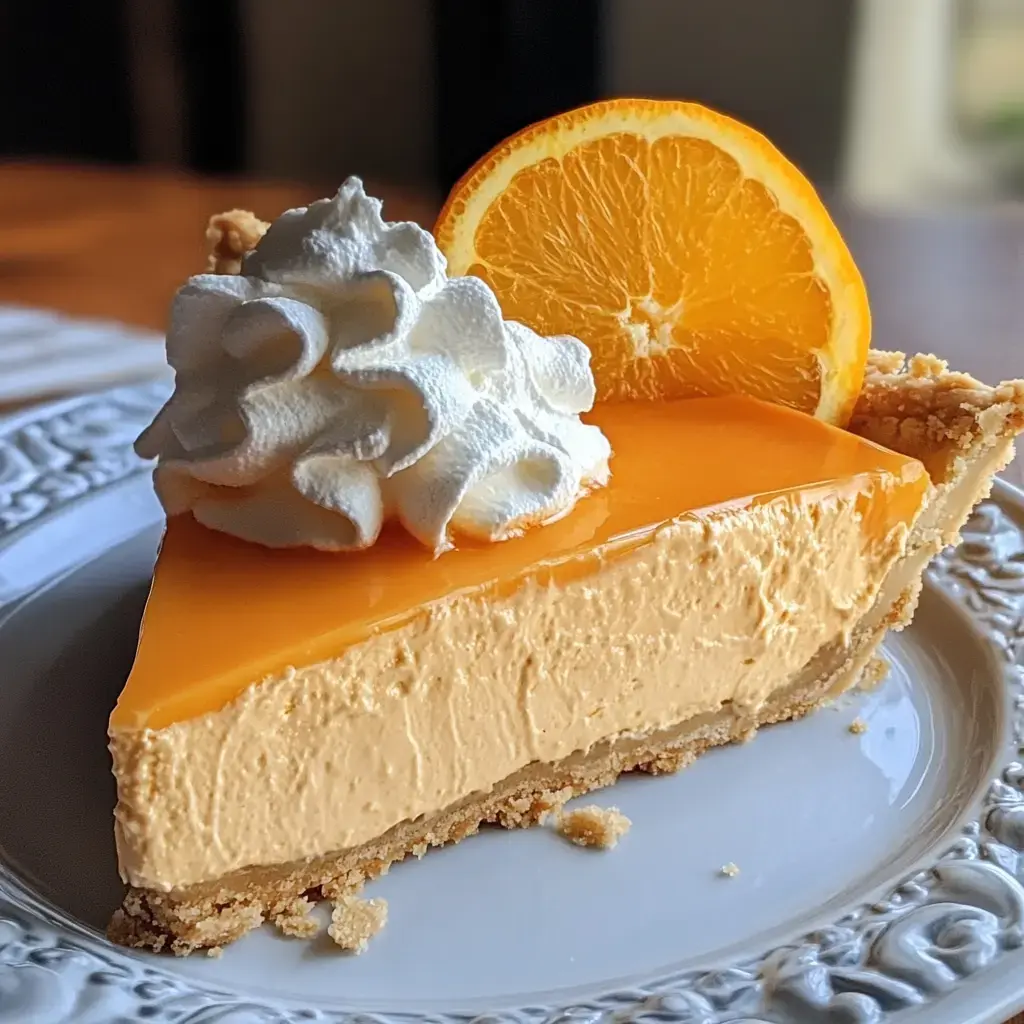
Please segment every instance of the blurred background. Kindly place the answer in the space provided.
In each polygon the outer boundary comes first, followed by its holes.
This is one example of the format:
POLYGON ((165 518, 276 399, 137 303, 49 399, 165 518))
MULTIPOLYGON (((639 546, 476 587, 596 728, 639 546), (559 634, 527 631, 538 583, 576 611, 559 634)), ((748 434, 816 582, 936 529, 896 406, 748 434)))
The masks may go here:
POLYGON ((898 206, 969 203, 1024 193, 1024 0, 439 0, 89 0, 0 4, 0 74, 6 81, 0 113, 0 155, 162 167, 333 186, 351 172, 440 196, 477 156, 510 132, 540 117, 603 96, 634 94, 693 98, 734 114, 767 132, 823 189, 869 204, 898 206))
POLYGON ((0 411, 48 396, 166 372, 160 341, 170 299, 183 280, 206 266, 204 229, 210 214, 240 206, 268 219, 331 192, 353 172, 384 200, 385 217, 431 224, 450 185, 492 144, 538 118, 602 97, 632 95, 695 99, 759 127, 817 183, 865 276, 871 300, 875 347, 932 352, 988 381, 1024 375, 1024 0, 204 0, 0 0, 0 411))

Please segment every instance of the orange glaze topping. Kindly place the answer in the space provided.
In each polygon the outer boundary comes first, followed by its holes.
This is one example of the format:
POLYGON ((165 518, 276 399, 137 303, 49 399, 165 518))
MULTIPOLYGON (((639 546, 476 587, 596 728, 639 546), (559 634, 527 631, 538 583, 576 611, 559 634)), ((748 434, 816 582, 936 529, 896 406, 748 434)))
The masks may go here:
POLYGON ((668 402, 604 404, 584 418, 605 430, 613 449, 611 483, 587 497, 565 518, 499 544, 464 544, 436 559, 398 526, 388 527, 373 548, 353 554, 268 549, 208 530, 186 515, 168 522, 143 623, 135 664, 110 721, 113 728, 161 728, 223 707, 250 685, 285 669, 324 661, 378 633, 406 622, 428 605, 458 592, 507 593, 531 577, 561 583, 598 570, 602 563, 651 540, 660 526, 682 515, 720 514, 766 500, 818 500, 830 494, 858 495, 867 538, 884 537, 896 524, 913 522, 929 485, 923 465, 798 412, 743 397, 726 397, 668 402))

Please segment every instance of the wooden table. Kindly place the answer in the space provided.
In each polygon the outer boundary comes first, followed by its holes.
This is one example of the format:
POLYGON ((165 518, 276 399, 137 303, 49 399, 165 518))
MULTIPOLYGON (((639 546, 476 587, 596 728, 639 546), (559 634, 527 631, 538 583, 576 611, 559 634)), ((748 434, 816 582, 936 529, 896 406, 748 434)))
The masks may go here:
MULTIPOLYGON (((250 208, 265 219, 330 192, 331 185, 319 187, 203 180, 181 175, 47 166, 14 165, 0 168, 0 301, 45 306, 74 314, 112 318, 160 330, 172 294, 186 276, 204 268, 204 226, 210 213, 235 207, 250 208)), ((872 215, 839 207, 838 219, 866 276, 872 298, 875 346, 909 351, 930 351, 990 382, 1024 374, 1024 209, 906 217, 872 215)), ((373 189, 383 197, 389 219, 414 219, 429 226, 438 205, 435 197, 386 188, 373 189)), ((1007 476, 1024 486, 1024 461, 1019 457, 1007 476)))
MULTIPOLYGON (((170 298, 186 276, 205 270, 204 230, 209 215, 232 208, 250 209, 268 221, 289 207, 303 205, 333 190, 331 186, 266 185, 226 180, 203 179, 177 174, 14 164, 0 167, 0 301, 49 307, 74 314, 118 319, 132 324, 163 329, 170 298)), ((385 188, 376 190, 384 199, 388 219, 415 219, 429 224, 438 207, 434 199, 385 188)))

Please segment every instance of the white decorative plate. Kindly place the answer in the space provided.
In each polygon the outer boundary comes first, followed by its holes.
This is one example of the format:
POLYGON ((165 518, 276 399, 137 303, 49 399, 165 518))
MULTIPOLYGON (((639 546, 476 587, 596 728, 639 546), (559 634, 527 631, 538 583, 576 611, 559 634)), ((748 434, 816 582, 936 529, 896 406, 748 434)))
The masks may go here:
POLYGON ((914 625, 885 646, 893 667, 884 685, 796 723, 767 729, 748 745, 715 751, 676 777, 628 778, 596 799, 622 807, 634 827, 615 851, 601 854, 569 847, 549 831, 493 832, 397 868, 371 888, 390 900, 391 922, 362 957, 346 957, 324 941, 290 941, 265 928, 212 959, 139 955, 109 945, 101 930, 120 897, 109 819, 114 797, 105 744, 105 721, 130 663, 161 521, 147 472, 131 455, 129 443, 163 397, 160 384, 70 400, 0 423, 0 1021, 39 1024, 110 1022, 429 1024, 627 1024, 641 1019, 682 1024, 882 1024, 1000 1022, 1024 1003, 1024 768, 1019 762, 1024 722, 1024 498, 1004 485, 973 519, 960 550, 944 554, 932 568, 914 625), (741 869, 732 879, 718 872, 729 861, 741 869), (856 716, 868 725, 861 735, 848 730, 856 716))
POLYGON ((0 403, 13 403, 107 387, 132 381, 171 377, 165 359, 163 339, 159 333, 108 321, 73 318, 48 310, 0 304, 0 403))

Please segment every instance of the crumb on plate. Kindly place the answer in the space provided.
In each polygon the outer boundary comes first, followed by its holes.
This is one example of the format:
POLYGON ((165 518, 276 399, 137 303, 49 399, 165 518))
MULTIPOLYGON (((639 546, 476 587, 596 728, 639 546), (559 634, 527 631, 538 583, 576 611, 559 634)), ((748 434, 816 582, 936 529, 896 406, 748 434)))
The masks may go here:
POLYGON ((223 948, 220 946, 213 946, 206 949, 206 955, 208 958, 217 959, 221 957, 223 953, 223 948))
POLYGON ((719 874, 724 877, 733 878, 740 874, 740 868, 735 863, 730 861, 722 866, 719 871, 719 874))
POLYGON ((615 807, 605 807, 591 805, 574 809, 559 816, 556 827, 559 833, 576 845, 601 849, 609 849, 614 847, 622 836, 629 832, 632 822, 615 807))
POLYGON ((868 723, 858 716, 858 717, 853 720, 848 727, 848 731, 852 734, 856 735, 860 735, 868 731, 868 723))
POLYGON ((388 902, 382 898, 364 899, 350 895, 340 897, 333 901, 331 924, 328 928, 328 934, 338 946, 345 950, 358 954, 365 950, 370 940, 383 929, 387 922, 388 912, 388 902))

